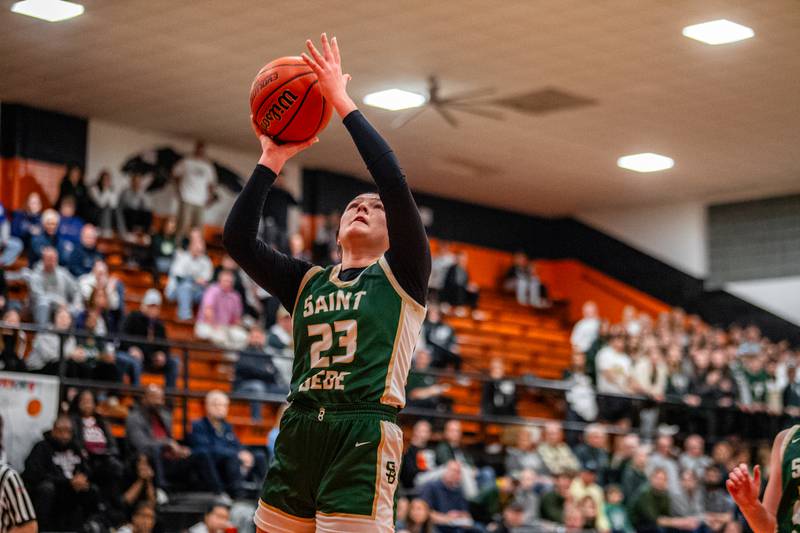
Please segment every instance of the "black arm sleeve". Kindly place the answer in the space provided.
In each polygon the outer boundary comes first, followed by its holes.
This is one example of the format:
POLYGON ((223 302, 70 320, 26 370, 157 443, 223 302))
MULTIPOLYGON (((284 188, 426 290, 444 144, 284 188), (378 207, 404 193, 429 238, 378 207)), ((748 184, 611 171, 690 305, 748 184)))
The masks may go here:
POLYGON ((299 287, 306 272, 312 267, 310 263, 290 257, 273 249, 270 245, 258 238, 258 229, 268 192, 277 177, 273 171, 262 165, 257 165, 245 187, 236 200, 226 221, 223 236, 223 242, 226 249, 231 256, 253 280, 279 300, 287 310, 292 311, 299 287))
POLYGON ((431 255, 428 240, 417 207, 395 154, 387 143, 371 125, 360 111, 356 110, 345 116, 344 122, 377 186, 386 214, 390 247, 385 257, 402 288, 416 301, 424 306, 426 302, 428 281, 431 270, 431 255))

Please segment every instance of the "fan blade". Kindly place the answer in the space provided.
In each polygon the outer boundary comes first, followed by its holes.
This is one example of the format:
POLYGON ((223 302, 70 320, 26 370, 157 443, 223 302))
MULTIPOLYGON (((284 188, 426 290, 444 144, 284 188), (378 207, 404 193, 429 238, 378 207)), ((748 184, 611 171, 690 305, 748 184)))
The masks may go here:
POLYGON ((496 89, 487 87, 488 88, 484 88, 466 91, 449 95, 445 98, 439 100, 444 103, 455 103, 456 101, 473 99, 492 95, 496 93, 496 89))
POLYGON ((504 120, 504 115, 501 113, 496 111, 475 106, 475 105, 453 103, 448 106, 455 110, 495 120, 504 120))
POLYGON ((446 109, 439 105, 434 105, 433 108, 453 127, 458 127, 458 123, 454 116, 446 109))
POLYGON ((425 111, 426 105, 412 112, 402 115, 393 120, 391 124, 391 129, 398 129, 402 127, 425 111))

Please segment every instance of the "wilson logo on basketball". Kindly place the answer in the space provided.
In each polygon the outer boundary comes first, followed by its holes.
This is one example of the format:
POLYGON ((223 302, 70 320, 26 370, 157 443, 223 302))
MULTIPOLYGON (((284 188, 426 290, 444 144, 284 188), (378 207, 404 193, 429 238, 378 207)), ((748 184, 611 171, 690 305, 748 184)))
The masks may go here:
POLYGON ((256 82, 251 89, 250 97, 251 103, 257 93, 258 94, 261 90, 272 82, 278 80, 278 73, 276 72, 265 78, 261 80, 257 80, 257 84, 256 82))
POLYGON ((259 124, 262 130, 267 130, 273 121, 279 121, 282 119, 282 115, 291 108, 292 104, 297 100, 297 96, 287 89, 285 90, 281 94, 267 111, 259 124))

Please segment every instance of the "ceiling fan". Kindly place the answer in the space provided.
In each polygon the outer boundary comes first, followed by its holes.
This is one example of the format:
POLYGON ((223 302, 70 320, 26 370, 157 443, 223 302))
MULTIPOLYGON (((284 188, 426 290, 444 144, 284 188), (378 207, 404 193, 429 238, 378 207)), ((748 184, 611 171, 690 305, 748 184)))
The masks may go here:
POLYGON ((438 76, 431 75, 428 79, 428 92, 426 102, 423 106, 405 115, 401 116, 391 123, 394 130, 402 127, 417 117, 429 107, 438 113, 451 127, 458 127, 459 123, 454 114, 457 111, 495 120, 502 120, 504 115, 487 107, 492 102, 480 101, 476 100, 496 93, 494 88, 484 88, 461 92, 446 96, 441 96, 438 76))

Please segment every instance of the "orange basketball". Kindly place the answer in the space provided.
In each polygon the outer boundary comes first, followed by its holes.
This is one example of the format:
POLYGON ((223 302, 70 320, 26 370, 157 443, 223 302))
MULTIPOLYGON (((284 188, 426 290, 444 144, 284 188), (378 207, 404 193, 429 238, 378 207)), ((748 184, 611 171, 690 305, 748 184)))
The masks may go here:
POLYGON ((281 143, 305 141, 312 138, 325 128, 331 118, 332 108, 322 95, 318 85, 317 77, 298 55, 276 59, 264 66, 258 73, 251 87, 250 94, 250 106, 254 121, 263 132, 277 142, 281 143))

